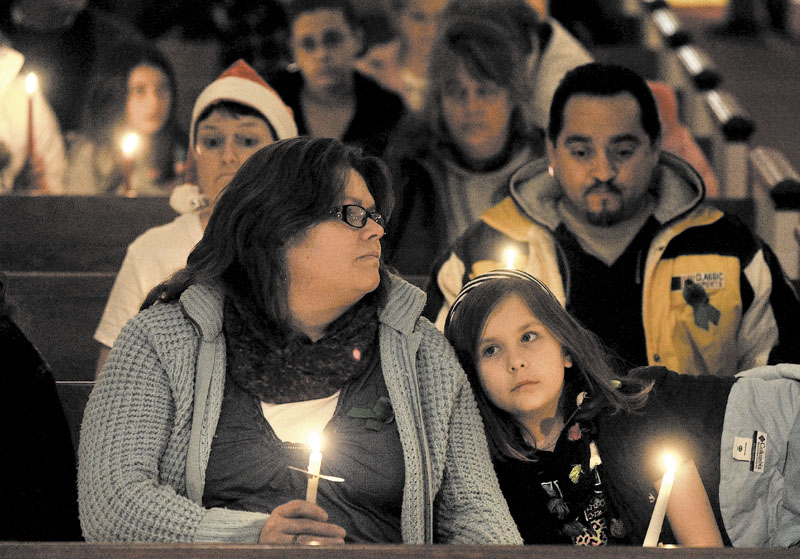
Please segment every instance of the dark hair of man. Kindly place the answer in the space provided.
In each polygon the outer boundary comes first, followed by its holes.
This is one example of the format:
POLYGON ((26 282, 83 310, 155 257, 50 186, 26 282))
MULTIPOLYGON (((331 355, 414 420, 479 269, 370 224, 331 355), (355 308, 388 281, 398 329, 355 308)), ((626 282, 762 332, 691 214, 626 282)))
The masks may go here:
POLYGON ((569 356, 573 365, 565 370, 561 407, 565 418, 576 409, 575 399, 581 391, 587 391, 587 397, 575 417, 579 419, 590 419, 601 413, 614 413, 620 410, 632 411, 640 407, 646 402, 649 385, 639 380, 622 378, 622 389, 617 388, 614 381, 618 376, 618 366, 595 334, 587 330, 562 307, 555 297, 536 282, 519 278, 491 279, 473 288, 465 300, 455 308, 445 331, 445 336, 453 346, 473 388, 484 422, 487 438, 493 458, 525 460, 535 459, 529 448, 522 444, 520 434, 523 427, 512 415, 494 405, 487 397, 481 385, 477 367, 480 338, 490 314, 509 295, 516 294, 524 301, 535 316, 550 332, 561 345, 565 355, 569 356))
POLYGON ((462 64, 473 79, 484 82, 491 82, 508 91, 516 112, 511 120, 514 132, 522 137, 529 137, 537 128, 531 116, 526 113, 527 100, 532 94, 531 89, 525 78, 524 59, 521 46, 513 41, 510 35, 496 24, 470 17, 453 17, 444 22, 432 48, 429 70, 430 82, 423 109, 426 120, 433 126, 436 134, 441 138, 448 138, 441 107, 441 99, 446 88, 454 81, 457 70, 462 64))
POLYGON ((322 10, 331 10, 341 12, 350 29, 354 31, 361 28, 361 22, 352 5, 348 0, 292 0, 287 7, 287 16, 290 26, 302 15, 306 13, 322 10))
POLYGON ((217 113, 227 117, 236 118, 247 116, 257 117, 266 124, 271 134, 273 142, 278 139, 276 131, 266 117, 258 110, 250 106, 235 101, 223 100, 211 104, 204 109, 197 118, 194 129, 195 136, 192 140, 195 145, 198 126, 213 113, 217 113))
MULTIPOLYGON (((329 210, 343 203, 349 169, 360 173, 376 203, 377 210, 388 219, 393 203, 391 184, 385 164, 377 158, 363 155, 360 150, 344 146, 339 140, 303 136, 280 141, 260 149, 245 162, 219 197, 202 238, 190 254, 185 268, 151 291, 142 306, 177 300, 185 289, 194 284, 217 286, 226 294, 250 301, 255 311, 262 315, 267 327, 288 336, 292 334, 288 304, 289 280, 285 254, 289 246, 300 241, 310 228, 330 218, 329 210)), ((378 304, 382 303, 388 283, 382 266, 380 286, 374 295, 378 304)))
POLYGON ((551 104, 547 134, 550 141, 555 145, 564 123, 564 110, 571 97, 579 95, 610 97, 622 93, 628 93, 635 98, 639 106, 642 126, 653 144, 660 137, 661 127, 657 107, 652 92, 643 78, 635 72, 625 67, 598 63, 590 63, 578 67, 570 71, 563 77, 554 94, 551 104))

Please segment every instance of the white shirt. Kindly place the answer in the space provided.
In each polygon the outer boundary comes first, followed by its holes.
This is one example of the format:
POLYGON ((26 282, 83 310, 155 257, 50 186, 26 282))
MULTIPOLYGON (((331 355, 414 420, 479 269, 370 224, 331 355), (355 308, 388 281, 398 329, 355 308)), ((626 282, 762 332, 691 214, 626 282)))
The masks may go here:
POLYGON ((188 256, 203 234, 199 216, 195 214, 183 214, 167 224, 149 229, 130 244, 111 291, 110 295, 94 337, 99 342, 108 347, 112 346, 123 326, 137 313, 142 302, 151 289, 167 279, 176 271, 183 268, 186 264, 188 256))

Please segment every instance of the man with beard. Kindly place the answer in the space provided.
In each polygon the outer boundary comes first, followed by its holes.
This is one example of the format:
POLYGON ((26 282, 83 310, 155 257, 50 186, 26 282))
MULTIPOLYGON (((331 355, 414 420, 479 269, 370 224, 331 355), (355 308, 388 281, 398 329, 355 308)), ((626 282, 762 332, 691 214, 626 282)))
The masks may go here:
POLYGON ((548 158, 526 164, 511 177, 510 196, 484 213, 438 262, 429 285, 426 315, 442 327, 447 310, 461 287, 469 279, 496 268, 513 267, 530 272, 544 281, 574 316, 595 333, 629 365, 662 365, 681 373, 725 375, 768 363, 800 361, 798 338, 800 306, 772 251, 736 218, 704 203, 705 187, 698 173, 684 161, 660 150, 661 131, 656 105, 646 82, 633 71, 612 65, 587 64, 566 74, 553 97, 547 134, 548 158))

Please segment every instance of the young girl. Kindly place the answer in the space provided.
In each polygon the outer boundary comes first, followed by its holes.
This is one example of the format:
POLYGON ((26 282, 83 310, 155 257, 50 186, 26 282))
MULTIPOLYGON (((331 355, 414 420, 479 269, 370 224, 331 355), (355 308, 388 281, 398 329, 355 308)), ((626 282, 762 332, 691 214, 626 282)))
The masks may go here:
POLYGON ((616 543, 642 544, 664 468, 662 456, 668 451, 679 461, 661 541, 696 546, 788 546, 800 543, 800 381, 800 366, 790 365, 763 367, 733 377, 689 376, 654 367, 637 369, 622 377, 597 338, 570 316, 542 282, 522 271, 499 270, 480 276, 466 284, 451 308, 444 329, 476 391, 498 477, 513 516, 526 543, 592 545, 616 543))
POLYGON ((169 194, 170 187, 177 182, 176 163, 182 163, 185 153, 183 140, 176 126, 176 82, 171 64, 163 54, 152 46, 136 43, 118 43, 110 48, 93 76, 83 108, 82 130, 70 144, 68 168, 65 177, 65 191, 69 194, 91 195, 128 192, 149 195, 169 194), (131 155, 130 167, 126 169, 122 149, 123 137, 130 132, 137 133, 138 143, 131 155))

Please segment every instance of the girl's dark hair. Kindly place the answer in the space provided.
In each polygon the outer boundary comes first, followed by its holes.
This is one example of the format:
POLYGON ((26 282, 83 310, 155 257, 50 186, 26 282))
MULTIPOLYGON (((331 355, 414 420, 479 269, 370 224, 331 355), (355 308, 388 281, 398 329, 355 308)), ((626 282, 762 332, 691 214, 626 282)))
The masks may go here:
POLYGON ((355 10, 349 0, 293 0, 288 3, 287 10, 287 18, 291 27, 298 18, 305 13, 322 10, 332 10, 341 12, 350 29, 354 31, 361 28, 361 22, 355 10))
POLYGON ((573 366, 565 371, 562 407, 566 419, 576 409, 575 399, 580 392, 587 391, 587 396, 575 415, 577 419, 592 419, 600 413, 615 413, 621 410, 632 411, 642 406, 646 401, 650 386, 638 380, 619 377, 616 364, 597 336, 586 329, 564 309, 558 301, 540 282, 516 277, 504 277, 485 281, 471 289, 453 310, 445 329, 445 335, 452 345, 470 381, 483 417, 488 441, 493 457, 500 459, 531 459, 531 450, 520 441, 522 428, 512 415, 494 405, 483 392, 477 367, 479 342, 486 323, 493 310, 511 294, 516 294, 526 303, 530 310, 560 343, 565 354, 570 357, 573 366))
POLYGON ((129 76, 134 69, 143 65, 155 67, 167 76, 171 95, 171 104, 169 113, 162 127, 151 139, 151 161, 158 174, 155 183, 168 181, 175 176, 174 164, 183 146, 183 135, 178 129, 176 112, 177 100, 177 87, 174 71, 170 62, 160 50, 146 43, 122 41, 112 44, 100 60, 92 75, 82 111, 82 132, 100 146, 111 149, 113 154, 117 152, 117 135, 124 124, 126 108, 129 92, 129 76))
POLYGON ((439 138, 449 138, 441 108, 443 91, 454 79, 461 64, 473 79, 483 82, 491 82, 508 91, 514 110, 511 120, 512 126, 511 134, 526 138, 539 131, 529 111, 528 100, 532 94, 531 86, 526 79, 524 47, 512 39, 512 35, 493 22, 470 17, 454 17, 444 20, 432 47, 428 73, 430 82, 423 104, 423 113, 439 138))
MULTIPOLYGON (((288 304, 288 272, 286 266, 286 250, 312 227, 329 218, 328 211, 343 202, 348 171, 352 169, 360 174, 376 202, 377 210, 388 219, 393 203, 391 184, 385 164, 377 158, 363 155, 361 151, 330 138, 313 138, 304 136, 280 141, 260 149, 245 162, 219 197, 202 238, 190 254, 185 268, 151 291, 141 307, 145 308, 157 302, 175 301, 192 283, 218 286, 225 295, 247 300, 258 314, 262 315, 268 327, 287 336, 292 334, 288 304)), ((385 272, 381 266, 381 283, 375 294, 379 305, 383 302, 388 283, 385 272)))

